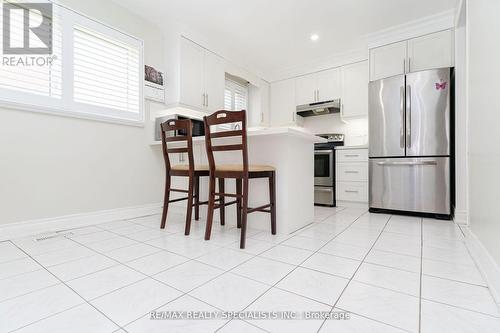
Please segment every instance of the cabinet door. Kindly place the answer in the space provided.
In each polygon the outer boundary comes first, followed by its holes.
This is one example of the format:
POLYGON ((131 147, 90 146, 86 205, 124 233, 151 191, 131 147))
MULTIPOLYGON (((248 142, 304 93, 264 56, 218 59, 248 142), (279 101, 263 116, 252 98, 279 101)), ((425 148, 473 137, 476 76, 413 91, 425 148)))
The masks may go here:
POLYGON ((180 70, 180 103, 192 106, 199 108, 203 108, 204 100, 203 96, 204 92, 204 58, 205 50, 198 45, 184 38, 181 38, 180 70))
POLYGON ((317 101, 319 102, 332 100, 340 98, 341 94, 341 77, 339 68, 335 68, 317 73, 317 90, 318 88, 317 101))
POLYGON ((406 62, 407 42, 405 41, 370 49, 370 81, 375 81, 380 79, 402 74, 404 74, 406 70, 406 62))
POLYGON ((295 81, 295 99, 296 105, 301 105, 308 104, 316 102, 317 79, 316 74, 311 74, 299 77, 295 81))
POLYGON ((294 102, 295 87, 294 80, 290 79, 288 80, 280 81, 272 83, 270 88, 271 102, 270 118, 272 126, 280 126, 294 124, 296 120, 296 106, 294 102))
POLYGON ((205 85, 206 101, 207 103, 206 108, 208 112, 213 112, 219 110, 224 109, 224 100, 225 78, 225 73, 224 62, 222 58, 211 52, 205 50, 205 85))
POLYGON ((408 41, 408 61, 409 71, 412 72, 447 67, 453 67, 454 59, 453 34, 451 30, 447 30, 412 39, 408 41))
POLYGON ((341 112, 341 116, 345 118, 352 117, 360 117, 368 115, 368 61, 361 62, 345 66, 342 69, 342 91, 343 89, 341 104, 342 102, 341 112))

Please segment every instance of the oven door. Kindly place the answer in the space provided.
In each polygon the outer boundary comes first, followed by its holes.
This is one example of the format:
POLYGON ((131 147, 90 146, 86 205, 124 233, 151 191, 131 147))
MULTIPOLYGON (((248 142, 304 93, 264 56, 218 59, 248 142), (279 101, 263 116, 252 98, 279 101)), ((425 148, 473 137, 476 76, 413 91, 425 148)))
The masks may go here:
POLYGON ((333 183, 334 175, 333 176, 334 150, 315 150, 314 171, 315 181, 314 186, 328 186, 332 187, 333 183))

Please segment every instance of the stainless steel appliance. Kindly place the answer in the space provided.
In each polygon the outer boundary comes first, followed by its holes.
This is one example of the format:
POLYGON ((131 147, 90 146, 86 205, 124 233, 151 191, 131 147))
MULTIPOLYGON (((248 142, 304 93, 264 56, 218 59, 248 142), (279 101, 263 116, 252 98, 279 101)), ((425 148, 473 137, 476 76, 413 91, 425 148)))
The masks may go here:
POLYGON ((335 113, 340 113, 340 99, 331 100, 302 105, 296 107, 296 111, 299 116, 305 117, 321 115, 335 113))
MULTIPOLYGON (((193 126, 192 135, 193 137, 198 136, 205 136, 204 129, 204 125, 203 120, 194 119, 175 114, 171 115, 155 118, 155 141, 161 141, 161 133, 160 124, 168 120, 175 119, 191 119, 193 126)), ((176 132, 174 134, 173 130, 172 132, 167 132, 167 136, 181 136, 186 135, 186 133, 176 132)))
POLYGON ((444 218, 451 218, 451 200, 452 182, 451 177, 452 161, 451 148, 453 140, 452 124, 453 68, 444 68, 407 74, 371 82, 369 86, 369 201, 370 211, 374 212, 387 210, 421 214, 444 218))
POLYGON ((315 179, 314 183, 315 187, 314 194, 314 201, 316 205, 335 207, 336 206, 335 193, 335 146, 343 146, 344 142, 344 134, 321 134, 320 137, 326 138, 329 142, 315 144, 315 148, 314 173, 315 179))

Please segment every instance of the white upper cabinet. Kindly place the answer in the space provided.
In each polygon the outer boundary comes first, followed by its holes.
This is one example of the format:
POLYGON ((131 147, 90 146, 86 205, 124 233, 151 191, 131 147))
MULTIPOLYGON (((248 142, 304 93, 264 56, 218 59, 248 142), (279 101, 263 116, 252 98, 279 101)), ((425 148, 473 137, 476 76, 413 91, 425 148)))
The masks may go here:
POLYGON ((368 112, 368 85, 369 81, 368 74, 368 61, 361 62, 348 65, 342 67, 342 83, 341 116, 342 118, 361 117, 367 116, 368 112))
POLYGON ((206 107, 208 111, 213 112, 224 109, 224 100, 225 78, 225 68, 223 59, 210 51, 205 51, 205 89, 206 107))
POLYGON ((180 103, 200 108, 204 107, 204 62, 205 50, 196 44, 181 37, 180 77, 180 103))
POLYGON ((446 30, 399 42, 370 49, 370 80, 373 81, 392 76, 430 69, 454 66, 454 39, 453 30, 446 30))
POLYGON ((225 78, 224 63, 222 58, 185 38, 181 38, 180 61, 180 103, 210 112, 223 108, 225 78))
POLYGON ((301 105, 308 104, 316 102, 317 88, 317 79, 315 74, 310 74, 304 76, 298 77, 295 82, 295 99, 296 105, 301 105))
POLYGON ((310 104, 340 98, 341 92, 341 86, 340 73, 338 68, 336 68, 302 76, 297 78, 295 84, 295 99, 296 105, 310 104))
POLYGON ((408 64, 409 72, 421 71, 435 68, 450 67, 454 66, 454 51, 453 42, 454 40, 452 30, 447 30, 435 33, 412 39, 408 41, 408 64))
POLYGON ((295 100, 295 81, 291 79, 271 83, 270 88, 270 102, 271 110, 270 117, 271 125, 276 126, 281 126, 295 124, 297 118, 295 100))
POLYGON ((342 92, 341 89, 341 77, 339 68, 334 68, 317 73, 317 91, 318 89, 317 97, 317 101, 319 102, 337 99, 340 98, 342 92))
POLYGON ((407 50, 407 42, 405 41, 370 49, 370 80, 373 81, 392 76, 403 74, 405 73, 407 50))

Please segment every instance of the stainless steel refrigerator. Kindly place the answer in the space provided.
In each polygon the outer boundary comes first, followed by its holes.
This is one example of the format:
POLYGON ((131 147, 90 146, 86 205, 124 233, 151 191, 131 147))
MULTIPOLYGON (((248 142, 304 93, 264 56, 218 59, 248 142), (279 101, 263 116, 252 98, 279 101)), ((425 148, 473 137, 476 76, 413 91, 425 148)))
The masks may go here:
POLYGON ((451 123, 452 107, 453 69, 449 68, 438 69, 411 73, 370 82, 369 90, 369 205, 372 212, 387 210, 430 215, 443 218, 451 218, 451 159, 452 131, 451 123))

